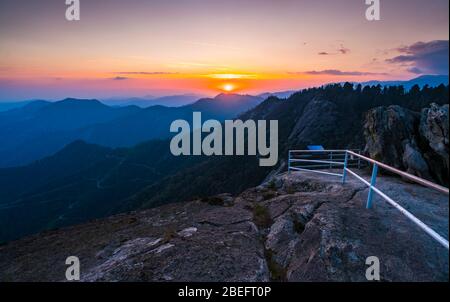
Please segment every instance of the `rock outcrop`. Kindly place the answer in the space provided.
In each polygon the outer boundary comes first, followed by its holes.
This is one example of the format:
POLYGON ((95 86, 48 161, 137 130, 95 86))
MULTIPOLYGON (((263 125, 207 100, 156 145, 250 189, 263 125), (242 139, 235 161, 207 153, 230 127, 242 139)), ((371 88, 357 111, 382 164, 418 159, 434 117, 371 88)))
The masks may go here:
POLYGON ((432 103, 431 108, 423 109, 421 113, 414 112, 399 106, 377 107, 367 112, 364 127, 364 133, 366 140, 365 152, 371 157, 392 166, 410 173, 448 186, 448 174, 449 170, 448 155, 448 105, 439 106, 432 103))
POLYGON ((336 125, 339 124, 339 112, 335 103, 319 98, 315 98, 306 105, 301 116, 297 120, 289 136, 289 141, 296 141, 306 144, 311 144, 318 143, 323 140, 324 137, 330 137, 336 130, 336 125))
POLYGON ((449 105, 438 106, 432 103, 431 108, 422 109, 419 129, 421 137, 428 150, 425 151, 424 156, 432 169, 431 173, 438 179, 440 183, 444 183, 448 184, 449 162, 449 105))
MULTIPOLYGON (((448 281, 448 251, 415 226, 394 208, 375 198, 373 210, 366 210, 364 205, 368 190, 352 178, 343 186, 338 178, 303 173, 280 174, 261 185, 247 190, 235 197, 227 194, 115 216, 85 224, 39 234, 0 246, 0 281, 65 281, 65 258, 76 255, 81 261, 81 281, 318 281, 366 281, 366 257, 375 256, 380 259, 382 281, 448 281)), ((379 182, 382 189, 442 235, 448 238, 448 201, 446 196, 412 184, 403 184, 397 179, 386 177, 379 182)))

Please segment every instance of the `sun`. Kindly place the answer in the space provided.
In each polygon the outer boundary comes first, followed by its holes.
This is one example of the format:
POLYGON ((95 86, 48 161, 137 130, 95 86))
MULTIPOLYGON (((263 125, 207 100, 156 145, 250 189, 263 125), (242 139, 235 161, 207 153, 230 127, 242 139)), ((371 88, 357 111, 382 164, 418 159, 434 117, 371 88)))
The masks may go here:
POLYGON ((231 92, 231 91, 235 90, 235 86, 233 84, 229 83, 225 84, 224 84, 222 88, 223 88, 223 90, 227 92, 231 92))

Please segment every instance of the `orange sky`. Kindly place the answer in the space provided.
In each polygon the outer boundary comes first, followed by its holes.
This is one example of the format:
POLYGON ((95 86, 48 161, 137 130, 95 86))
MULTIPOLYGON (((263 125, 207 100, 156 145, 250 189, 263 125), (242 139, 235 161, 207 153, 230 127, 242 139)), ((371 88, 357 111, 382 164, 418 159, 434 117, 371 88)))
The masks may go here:
POLYGON ((178 1, 148 0, 97 0, 81 1, 81 21, 69 22, 64 19, 65 8, 64 1, 47 0, 33 1, 1 0, 0 7, 0 101, 40 98, 132 96, 172 94, 193 92, 212 96, 222 91, 249 93, 297 89, 332 82, 401 79, 408 79, 424 73, 433 73, 436 68, 428 62, 399 62, 391 59, 409 53, 403 49, 420 41, 427 42, 438 40, 448 41, 448 0, 398 0, 382 1, 382 21, 368 22, 365 18, 365 5, 363 0, 228 0, 182 0, 178 1))

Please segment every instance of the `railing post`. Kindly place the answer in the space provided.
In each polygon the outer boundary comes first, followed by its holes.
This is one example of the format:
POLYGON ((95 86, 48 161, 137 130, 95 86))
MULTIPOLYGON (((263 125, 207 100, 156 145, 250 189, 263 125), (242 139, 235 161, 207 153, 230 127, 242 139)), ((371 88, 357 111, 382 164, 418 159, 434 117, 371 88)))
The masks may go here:
POLYGON ((291 152, 289 149, 288 158, 288 174, 290 174, 291 166, 291 152))
POLYGON ((370 184, 368 196, 366 208, 371 210, 372 206, 373 192, 373 188, 376 184, 376 180, 378 168, 378 164, 374 164, 373 167, 371 180, 371 184, 370 184))
POLYGON ((344 165, 342 177, 342 184, 345 184, 347 171, 346 168, 347 170, 348 158, 348 153, 349 152, 345 151, 345 156, 344 165))
MULTIPOLYGON (((330 162, 334 161, 333 160, 333 153, 331 150, 329 158, 330 162)), ((331 162, 329 168, 332 169, 332 165, 333 166, 331 162)))
MULTIPOLYGON (((358 169, 361 169, 361 159, 362 158, 358 157, 358 169)), ((359 150, 358 149, 358 154, 361 155, 361 151, 359 150)))

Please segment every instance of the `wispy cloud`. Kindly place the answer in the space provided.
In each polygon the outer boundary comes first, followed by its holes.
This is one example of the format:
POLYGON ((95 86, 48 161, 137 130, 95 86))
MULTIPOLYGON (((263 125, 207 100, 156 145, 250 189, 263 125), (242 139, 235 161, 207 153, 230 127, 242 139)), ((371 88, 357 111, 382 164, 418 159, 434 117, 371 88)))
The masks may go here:
POLYGON ((235 74, 230 73, 226 74, 209 74, 205 76, 216 79, 248 79, 257 78, 257 75, 255 74, 235 74))
POLYGON ((326 56, 327 55, 345 55, 350 53, 352 51, 348 48, 346 48, 342 43, 334 52, 322 51, 318 52, 318 55, 326 56))
POLYGON ((401 46, 395 50, 400 53, 400 55, 386 60, 386 62, 406 67, 409 72, 417 74, 423 74, 427 73, 436 74, 448 74, 449 70, 449 40, 436 40, 428 42, 418 42, 408 46, 401 46))
POLYGON ((410 67, 412 68, 408 68, 407 71, 411 73, 418 74, 422 74, 423 72, 422 70, 416 67, 410 67))
POLYGON ((171 68, 180 69, 197 69, 204 70, 204 69, 220 71, 226 71, 231 69, 230 66, 226 65, 220 65, 202 62, 175 62, 169 65, 171 68))
POLYGON ((313 71, 295 72, 291 72, 288 74, 294 74, 301 75, 299 74, 316 75, 323 75, 342 76, 359 76, 382 75, 386 75, 386 73, 379 73, 360 71, 344 71, 333 69, 327 69, 329 70, 313 71))
POLYGON ((128 77, 117 76, 111 79, 114 80, 119 81, 124 80, 128 80, 128 77))
POLYGON ((153 72, 143 71, 123 71, 121 72, 114 72, 115 74, 124 75, 171 75, 178 74, 178 72, 167 72, 157 71, 153 72))
POLYGON ((339 49, 338 48, 339 53, 344 54, 344 55, 350 53, 350 49, 347 48, 342 45, 341 45, 339 49))

